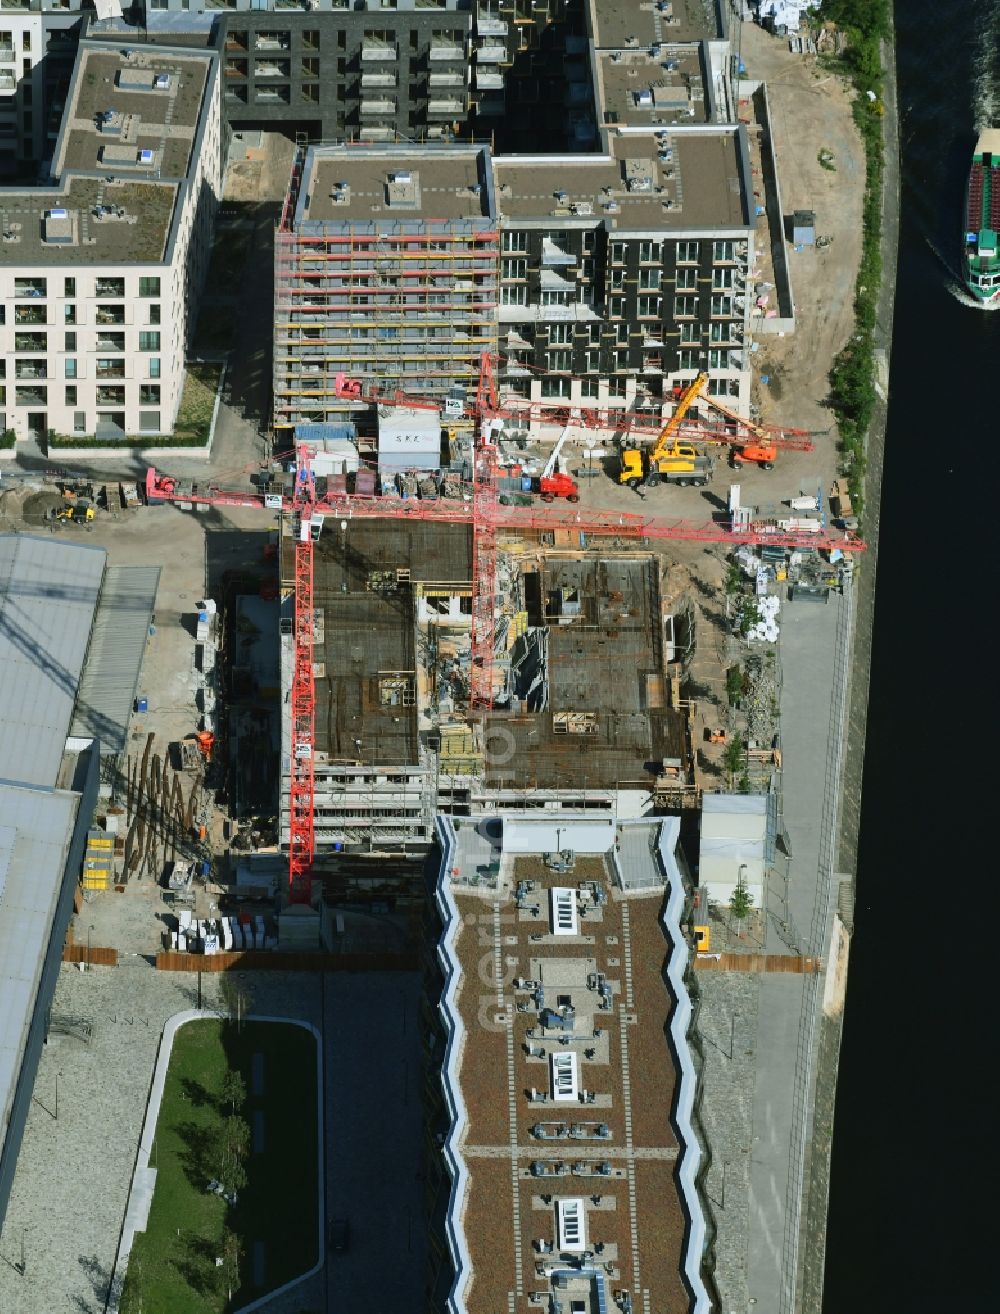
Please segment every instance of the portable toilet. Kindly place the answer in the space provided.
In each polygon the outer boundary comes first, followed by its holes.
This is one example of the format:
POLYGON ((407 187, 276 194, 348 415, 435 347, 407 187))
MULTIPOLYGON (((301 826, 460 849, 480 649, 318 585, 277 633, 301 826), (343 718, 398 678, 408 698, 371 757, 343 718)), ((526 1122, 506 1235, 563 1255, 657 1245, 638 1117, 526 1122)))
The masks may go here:
POLYGON ((792 235, 793 245, 797 247, 814 246, 816 241, 815 226, 815 213, 807 210, 798 210, 792 213, 792 235))

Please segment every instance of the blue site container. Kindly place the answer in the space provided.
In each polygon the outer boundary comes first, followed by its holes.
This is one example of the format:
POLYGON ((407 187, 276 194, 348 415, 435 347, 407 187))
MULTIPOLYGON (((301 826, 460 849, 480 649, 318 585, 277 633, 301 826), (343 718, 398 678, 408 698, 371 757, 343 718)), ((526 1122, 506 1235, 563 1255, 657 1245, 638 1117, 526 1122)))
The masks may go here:
POLYGON ((148 698, 143 697, 136 699, 135 710, 139 713, 145 714, 148 710, 148 698))

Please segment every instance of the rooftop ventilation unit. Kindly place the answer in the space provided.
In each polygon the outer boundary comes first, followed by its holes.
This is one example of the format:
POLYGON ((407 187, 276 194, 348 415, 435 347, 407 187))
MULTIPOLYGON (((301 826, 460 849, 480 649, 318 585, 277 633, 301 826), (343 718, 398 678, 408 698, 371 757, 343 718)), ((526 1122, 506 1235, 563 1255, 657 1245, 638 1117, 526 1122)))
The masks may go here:
POLYGON ((558 1248, 565 1251, 582 1252, 586 1247, 585 1224, 585 1206, 583 1198, 569 1197, 557 1201, 556 1206, 557 1240, 558 1248))
POLYGON ((551 930, 554 935, 577 935, 579 931, 579 924, 575 890, 569 887, 553 887, 550 892, 551 906, 551 930))

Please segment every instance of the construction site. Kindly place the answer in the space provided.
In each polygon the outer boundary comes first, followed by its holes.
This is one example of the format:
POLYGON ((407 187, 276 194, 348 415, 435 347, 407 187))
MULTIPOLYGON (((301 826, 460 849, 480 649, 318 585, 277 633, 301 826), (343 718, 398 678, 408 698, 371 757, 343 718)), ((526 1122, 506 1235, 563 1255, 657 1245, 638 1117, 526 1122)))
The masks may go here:
MULTIPOLYGON (((866 546, 823 414, 794 387, 794 315, 769 320, 768 294, 783 277, 767 154, 765 93, 731 85, 726 54, 685 34, 696 5, 630 6, 627 26, 653 24, 647 51, 603 2, 594 8, 593 72, 600 104, 614 107, 595 153, 505 157, 479 141, 311 143, 289 130, 290 178, 260 226, 273 267, 273 339, 252 368, 263 403, 251 426, 220 385, 215 449, 134 451, 122 460, 122 478, 37 467, 3 480, 2 526, 110 557, 70 663, 44 665, 68 746, 99 744, 60 887, 62 976, 53 950, 39 1019, 54 996, 74 1035, 107 1036, 127 997, 155 1030, 181 1009, 232 1010, 233 991, 255 992, 260 1013, 303 1018, 322 1033, 328 1100, 319 1224, 354 1219, 353 1253, 302 1278, 302 1307, 351 1307, 380 1263, 405 1284, 391 1308, 457 1314, 689 1310, 781 1304, 795 1276, 795 1253, 747 1267, 747 1235, 778 1236, 800 1207, 811 1078, 807 1054, 818 980, 848 919, 826 852, 856 570, 866 546), (380 1082, 414 1110, 369 1194, 373 1137, 357 1111, 381 1108, 380 1082), (370 1055, 367 1026, 389 1038, 370 1055)), ((9 1228, 42 1231, 13 1175, 20 1133, 31 1148, 23 1173, 45 1176, 46 1140, 22 1099, 0 1172, 12 1200, 9 1228)), ((107 1189, 127 1231, 149 1206, 152 1184, 119 1174, 107 1189)), ((129 1252, 87 1234, 108 1270, 123 1275, 129 1252)), ((30 584, 57 611, 72 601, 41 576, 30 584)), ((246 1263, 240 1300, 264 1292, 259 1268, 246 1263)), ((6 728, 13 743, 27 723, 15 698, 6 728)), ((17 638, 17 592, 0 600, 17 638)), ((75 1241, 52 1252, 71 1270, 75 1241)), ((48 1081, 45 1053, 28 1055, 48 1081)))

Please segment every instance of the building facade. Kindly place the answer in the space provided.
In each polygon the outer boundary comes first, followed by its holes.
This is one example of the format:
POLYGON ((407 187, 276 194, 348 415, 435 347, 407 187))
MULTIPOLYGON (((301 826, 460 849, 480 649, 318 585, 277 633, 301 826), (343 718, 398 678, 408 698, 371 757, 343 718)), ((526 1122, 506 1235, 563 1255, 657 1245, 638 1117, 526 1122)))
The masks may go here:
POLYGON ((380 388, 440 396, 456 385, 475 385, 482 352, 495 353, 499 238, 490 154, 486 146, 316 147, 305 153, 276 240, 274 379, 274 429, 335 420, 352 404, 337 395, 337 373, 359 380, 377 380, 380 388))
POLYGON ((221 190, 222 130, 216 52, 161 46, 134 51, 97 40, 80 43, 61 131, 52 160, 52 187, 0 190, 3 260, 0 270, 0 430, 12 429, 18 439, 56 434, 117 442, 129 437, 171 433, 181 397, 185 360, 209 257, 215 208, 221 190))

